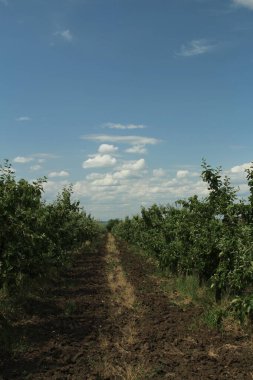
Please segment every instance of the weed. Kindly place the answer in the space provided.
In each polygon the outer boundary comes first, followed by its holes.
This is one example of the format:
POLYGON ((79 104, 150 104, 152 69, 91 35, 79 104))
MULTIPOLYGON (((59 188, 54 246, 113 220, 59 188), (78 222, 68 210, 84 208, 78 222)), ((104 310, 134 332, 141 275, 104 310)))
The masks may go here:
POLYGON ((70 316, 76 311, 77 307, 76 303, 73 301, 68 301, 65 306, 64 311, 65 316, 69 317, 70 316))
POLYGON ((108 271, 112 271, 116 269, 119 264, 118 261, 112 258, 108 258, 106 263, 107 269, 108 271))
POLYGON ((210 328, 214 329, 223 330, 223 326, 222 323, 223 319, 226 315, 225 311, 224 310, 221 306, 213 305, 214 306, 210 307, 203 313, 202 318, 203 323, 209 327, 210 328))

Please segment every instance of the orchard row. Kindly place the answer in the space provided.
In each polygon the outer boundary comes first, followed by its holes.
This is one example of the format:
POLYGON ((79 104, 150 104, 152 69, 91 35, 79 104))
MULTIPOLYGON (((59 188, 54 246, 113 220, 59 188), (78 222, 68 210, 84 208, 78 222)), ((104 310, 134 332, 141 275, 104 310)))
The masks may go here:
POLYGON ((222 176, 221 167, 214 169, 203 160, 202 167, 202 180, 208 184, 209 195, 205 199, 200 199, 195 195, 186 200, 178 200, 174 206, 161 206, 155 204, 148 208, 142 208, 141 214, 121 221, 111 221, 112 229, 115 235, 147 252, 158 260, 160 267, 177 276, 196 275, 199 279, 199 283, 210 285, 214 290, 217 303, 225 296, 230 296, 232 300, 230 307, 235 309, 241 318, 252 315, 253 311, 253 165, 246 172, 250 195, 247 201, 238 200, 237 191, 231 185, 230 178, 222 176))
POLYGON ((31 183, 23 179, 17 181, 10 164, 6 161, 4 165, 0 167, 0 288, 12 293, 19 289, 27 279, 37 279, 45 277, 49 272, 53 273, 66 265, 69 261, 73 252, 85 242, 96 240, 101 229, 97 222, 80 207, 79 202, 71 200, 72 187, 64 188, 55 201, 47 204, 43 199, 43 185, 47 179, 43 178, 31 183))

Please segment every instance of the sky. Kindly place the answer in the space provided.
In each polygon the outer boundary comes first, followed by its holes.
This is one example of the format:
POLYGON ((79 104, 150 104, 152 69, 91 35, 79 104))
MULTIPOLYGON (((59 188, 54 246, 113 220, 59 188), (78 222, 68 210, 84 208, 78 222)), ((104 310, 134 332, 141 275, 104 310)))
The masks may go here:
POLYGON ((206 186, 200 178, 203 157, 213 167, 222 166, 224 174, 229 176, 242 197, 247 197, 245 170, 252 160, 253 116, 253 0, 0 0, 0 163, 9 158, 18 179, 25 178, 30 181, 46 176, 45 199, 52 200, 63 187, 72 184, 74 198, 80 200, 85 210, 100 220, 125 217, 139 212, 142 205, 147 207, 154 203, 165 204, 197 194, 203 198, 207 193, 206 186))

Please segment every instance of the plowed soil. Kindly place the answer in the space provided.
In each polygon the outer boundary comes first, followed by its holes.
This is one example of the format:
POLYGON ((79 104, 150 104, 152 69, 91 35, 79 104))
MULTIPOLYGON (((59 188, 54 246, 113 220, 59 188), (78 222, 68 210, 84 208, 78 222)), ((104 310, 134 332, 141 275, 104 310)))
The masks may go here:
POLYGON ((217 379, 253 380, 253 345, 252 338, 243 333, 220 333, 205 327, 193 328, 194 322, 199 317, 200 309, 194 306, 183 308, 174 304, 166 294, 162 291, 153 275, 154 267, 142 257, 124 248, 117 248, 113 237, 108 235, 104 248, 96 253, 86 253, 79 255, 72 269, 62 277, 58 284, 52 287, 45 300, 29 304, 29 318, 25 318, 16 323, 16 330, 22 331, 26 344, 24 350, 18 350, 14 356, 3 356, 0 362, 0 380, 19 379, 50 379, 111 380, 124 379, 128 380, 163 379, 217 379))

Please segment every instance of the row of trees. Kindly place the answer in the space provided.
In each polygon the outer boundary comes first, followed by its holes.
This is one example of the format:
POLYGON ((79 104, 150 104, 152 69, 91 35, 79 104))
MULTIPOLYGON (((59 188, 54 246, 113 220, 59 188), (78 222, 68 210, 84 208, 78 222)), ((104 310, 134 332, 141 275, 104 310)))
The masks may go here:
POLYGON ((205 198, 200 200, 196 195, 184 200, 178 200, 174 206, 159 206, 155 204, 148 208, 141 208, 141 214, 114 224, 113 231, 120 238, 138 246, 156 257, 161 267, 178 276, 193 275, 198 276, 200 284, 205 282, 215 289, 216 302, 220 301, 223 295, 229 294, 234 296, 232 306, 238 309, 244 308, 245 313, 251 314, 253 310, 253 165, 246 172, 250 195, 247 201, 238 200, 237 191, 231 186, 230 179, 222 176, 221 167, 214 169, 203 160, 202 167, 202 180, 208 184, 209 195, 205 198))
POLYGON ((71 200, 72 187, 64 188, 53 203, 47 203, 42 199, 43 191, 44 178, 31 183, 23 179, 17 181, 10 164, 6 161, 4 165, 0 165, 0 287, 12 292, 19 288, 27 278, 34 279, 42 277, 53 268, 59 269, 66 264, 70 257, 72 252, 84 242, 96 240, 101 231, 99 224, 83 211, 78 202, 71 200))

